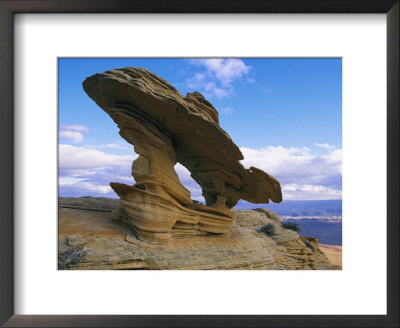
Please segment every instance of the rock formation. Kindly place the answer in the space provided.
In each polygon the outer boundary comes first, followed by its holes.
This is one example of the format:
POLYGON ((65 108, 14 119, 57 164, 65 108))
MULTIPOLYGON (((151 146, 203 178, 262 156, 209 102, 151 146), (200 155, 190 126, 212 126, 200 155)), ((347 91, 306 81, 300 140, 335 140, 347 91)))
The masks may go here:
POLYGON ((181 269, 253 269, 276 270, 338 270, 339 266, 332 265, 320 248, 316 238, 302 237, 294 231, 282 228, 280 217, 266 209, 250 210, 232 210, 236 217, 228 232, 224 234, 217 234, 186 238, 173 238, 169 244, 158 245, 139 240, 128 227, 111 221, 111 210, 119 205, 117 200, 101 198, 81 197, 83 198, 59 198, 59 219, 58 223, 59 233, 59 269, 65 269, 92 270, 103 269, 115 270, 120 269, 170 269, 174 270, 181 269), (275 227, 273 235, 269 236, 262 232, 260 228, 266 225, 271 225, 275 227))
POLYGON ((243 159, 243 155, 228 135, 219 125, 218 114, 215 108, 199 92, 189 93, 184 97, 169 83, 153 73, 141 68, 126 67, 107 71, 87 78, 83 83, 84 90, 114 121, 119 127, 121 136, 134 146, 134 151, 140 155, 132 164, 132 175, 137 183, 133 186, 117 183, 109 184, 120 197, 120 206, 113 214, 114 220, 126 223, 140 240, 156 243, 169 243, 172 237, 198 236, 228 232, 235 215, 230 209, 241 199, 254 203, 280 202, 282 198, 280 184, 274 177, 254 167, 246 170, 239 161, 243 159), (192 178, 201 186, 206 205, 195 203, 190 199, 190 193, 180 182, 173 167, 178 161, 191 172, 192 178))

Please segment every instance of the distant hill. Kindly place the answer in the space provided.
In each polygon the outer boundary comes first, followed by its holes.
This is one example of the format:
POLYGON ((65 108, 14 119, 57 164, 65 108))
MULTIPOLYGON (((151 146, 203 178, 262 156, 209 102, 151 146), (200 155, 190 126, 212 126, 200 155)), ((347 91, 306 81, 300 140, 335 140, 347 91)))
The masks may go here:
POLYGON ((255 204, 240 200, 234 208, 244 210, 253 209, 259 207, 266 208, 272 211, 281 216, 290 216, 294 217, 309 216, 319 216, 323 215, 342 216, 342 200, 319 200, 303 201, 285 200, 281 203, 259 204, 255 204))

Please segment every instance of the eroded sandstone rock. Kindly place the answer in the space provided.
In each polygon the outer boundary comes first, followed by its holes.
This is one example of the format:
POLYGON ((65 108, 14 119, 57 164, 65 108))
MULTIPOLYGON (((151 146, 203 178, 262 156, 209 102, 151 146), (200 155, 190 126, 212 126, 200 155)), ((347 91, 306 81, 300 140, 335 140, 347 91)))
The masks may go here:
POLYGON ((67 235, 66 242, 68 246, 77 246, 84 245, 87 243, 86 239, 84 239, 81 235, 77 234, 73 234, 68 236, 67 235))
POLYGON ((229 211, 240 199, 255 203, 281 202, 282 198, 280 184, 275 178, 255 167, 246 170, 239 161, 243 159, 243 155, 225 131, 219 125, 218 112, 199 92, 189 93, 184 97, 169 83, 151 72, 141 68, 126 67, 107 71, 87 78, 83 83, 84 90, 118 125, 122 137, 134 146, 134 151, 140 155, 132 164, 132 175, 137 183, 133 186, 119 183, 109 184, 121 198, 119 208, 113 215, 114 220, 127 223, 139 239, 159 243, 168 243, 173 236, 204 235, 211 233, 227 233, 235 215, 229 211), (190 198, 190 193, 180 182, 173 167, 178 161, 191 172, 192 178, 201 186, 206 205, 194 203, 190 198))
POLYGON ((277 270, 338 270, 339 266, 332 265, 319 247, 317 239, 308 237, 302 237, 292 230, 281 228, 279 217, 274 212, 274 220, 270 218, 265 212, 233 210, 236 218, 227 233, 203 236, 183 236, 172 239, 170 243, 161 245, 146 242, 139 239, 127 227, 113 222, 110 217, 111 211, 106 209, 100 212, 98 207, 94 210, 74 205, 70 200, 60 199, 59 204, 59 251, 60 255, 70 253, 75 249, 67 244, 67 236, 73 232, 83 237, 87 242, 79 252, 84 254, 70 269, 87 269, 91 270, 104 269, 150 269, 154 270, 163 269, 170 269, 174 270, 183 269, 254 269, 277 270), (274 235, 269 236, 259 231, 260 227, 267 224, 273 224, 275 228, 274 235), (312 247, 306 245, 304 241, 310 243, 312 247))

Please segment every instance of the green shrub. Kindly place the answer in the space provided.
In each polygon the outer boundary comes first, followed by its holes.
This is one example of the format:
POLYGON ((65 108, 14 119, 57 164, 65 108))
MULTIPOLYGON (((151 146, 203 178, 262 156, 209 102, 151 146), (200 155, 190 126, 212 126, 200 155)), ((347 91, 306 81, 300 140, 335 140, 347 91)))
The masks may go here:
POLYGON ((315 252, 315 248, 308 240, 304 239, 302 239, 303 243, 314 252, 315 252))
POLYGON ((275 226, 271 223, 269 223, 261 227, 258 231, 261 232, 265 233, 269 237, 274 235, 275 233, 275 226))
POLYGON ((69 269, 73 266, 83 261, 87 253, 87 251, 83 251, 83 245, 79 245, 79 246, 72 247, 70 248, 66 251, 65 252, 58 255, 58 269, 64 270, 69 269))
POLYGON ((287 221, 285 221, 281 223, 281 226, 285 229, 289 229, 297 232, 301 231, 301 229, 298 224, 297 222, 287 221))

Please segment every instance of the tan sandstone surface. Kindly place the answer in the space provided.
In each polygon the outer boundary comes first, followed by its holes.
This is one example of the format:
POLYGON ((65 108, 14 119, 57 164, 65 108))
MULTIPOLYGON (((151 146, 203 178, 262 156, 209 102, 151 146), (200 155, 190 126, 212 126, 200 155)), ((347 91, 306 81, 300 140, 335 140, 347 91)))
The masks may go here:
POLYGON ((325 254, 321 250, 315 238, 301 237, 292 230, 285 229, 280 226, 280 218, 275 214, 267 210, 252 210, 248 211, 232 210, 236 217, 228 232, 224 233, 204 236, 191 236, 180 235, 173 238, 168 244, 159 245, 141 241, 125 226, 113 222, 111 218, 111 211, 118 206, 119 200, 103 198, 82 197, 78 198, 59 198, 59 216, 58 220, 59 238, 59 269, 93 270, 102 269, 191 269, 240 269, 293 270, 330 270, 341 269, 336 265, 331 264, 325 254), (257 231, 260 227, 269 223, 275 226, 275 234, 269 237, 264 233, 257 231))

